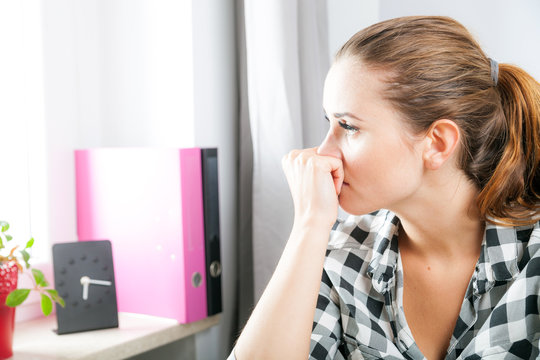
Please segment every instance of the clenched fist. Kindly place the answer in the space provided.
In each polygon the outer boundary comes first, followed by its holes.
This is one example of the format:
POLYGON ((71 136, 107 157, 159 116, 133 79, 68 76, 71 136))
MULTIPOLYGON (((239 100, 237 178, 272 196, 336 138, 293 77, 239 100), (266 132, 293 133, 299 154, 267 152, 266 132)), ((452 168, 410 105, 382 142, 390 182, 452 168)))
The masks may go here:
POLYGON ((331 228, 336 219, 339 205, 338 198, 342 187, 344 174, 341 160, 333 157, 318 155, 317 148, 308 148, 310 149, 296 150, 292 151, 282 159, 282 166, 286 176, 293 199, 295 211, 295 223, 300 223, 304 225, 326 225, 331 228))

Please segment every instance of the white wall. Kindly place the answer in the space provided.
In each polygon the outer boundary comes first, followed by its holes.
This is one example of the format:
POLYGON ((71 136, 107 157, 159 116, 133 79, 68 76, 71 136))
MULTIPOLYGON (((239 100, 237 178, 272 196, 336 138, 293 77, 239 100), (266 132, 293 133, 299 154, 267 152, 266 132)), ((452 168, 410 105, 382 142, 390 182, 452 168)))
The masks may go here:
POLYGON ((336 53, 347 40, 359 30, 379 21, 379 0, 327 0, 328 20, 329 46, 329 53, 332 60, 336 53))
POLYGON ((522 67, 538 80, 540 75, 540 1, 534 0, 525 0, 510 2, 503 0, 477 0, 473 1, 463 0, 444 1, 414 0, 401 1, 397 0, 380 0, 380 20, 401 16, 416 15, 443 15, 453 17, 467 27, 476 38, 486 53, 497 61, 512 63, 522 67))
POLYGON ((473 1, 465 0, 442 1, 422 0, 360 0, 356 1, 348 0, 329 0, 329 20, 331 39, 330 50, 336 49, 347 40, 351 34, 374 22, 400 16, 419 15, 441 15, 453 17, 469 29, 479 42, 487 54, 499 62, 506 62, 515 64, 522 67, 537 79, 540 79, 540 20, 540 1, 534 0, 525 0, 510 2, 503 0, 477 0, 473 1), (369 14, 366 18, 357 14, 369 14), (378 5, 378 10, 373 8, 378 5))
POLYGON ((224 309, 219 325, 192 339, 143 355, 153 359, 189 359, 196 347, 197 359, 223 359, 230 345, 227 337, 232 322, 235 287, 233 275, 235 271, 236 191, 236 162, 237 98, 235 45, 234 0, 177 1, 173 0, 47 0, 43 5, 44 61, 48 183, 50 222, 50 237, 55 242, 76 240, 73 149, 114 146, 219 147, 220 197, 224 309))
POLYGON ((161 6, 149 6, 150 2, 142 0, 91 1, 51 0, 43 3, 43 29, 45 106, 49 205, 49 237, 52 242, 76 241, 73 149, 106 146, 193 146, 195 142, 193 114, 193 86, 191 52, 191 2, 161 1, 161 6), (187 48, 189 56, 183 56, 187 48))

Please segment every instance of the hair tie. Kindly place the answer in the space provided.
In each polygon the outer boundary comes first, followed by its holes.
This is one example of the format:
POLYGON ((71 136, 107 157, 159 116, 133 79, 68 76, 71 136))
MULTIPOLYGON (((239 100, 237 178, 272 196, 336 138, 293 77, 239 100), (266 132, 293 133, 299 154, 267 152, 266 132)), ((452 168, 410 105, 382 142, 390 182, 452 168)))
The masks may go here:
POLYGON ((495 87, 496 85, 497 87, 499 70, 499 65, 497 61, 493 60, 492 58, 488 58, 490 62, 491 70, 491 77, 495 87))

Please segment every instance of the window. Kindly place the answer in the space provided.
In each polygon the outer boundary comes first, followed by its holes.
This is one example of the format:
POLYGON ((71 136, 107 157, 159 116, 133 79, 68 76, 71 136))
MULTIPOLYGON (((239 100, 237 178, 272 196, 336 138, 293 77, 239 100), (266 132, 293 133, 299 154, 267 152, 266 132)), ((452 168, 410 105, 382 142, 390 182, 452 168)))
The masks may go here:
MULTIPOLYGON (((41 14, 39 1, 8 1, 0 3, 0 170, 0 219, 7 221, 11 224, 10 234, 17 240, 23 243, 33 236, 37 239, 32 254, 32 263, 39 266, 50 262, 49 242, 47 236, 46 185, 44 108, 43 93, 41 14)), ((20 282, 23 286, 28 279, 21 277, 20 282)), ((29 299, 28 305, 36 302, 29 299)))

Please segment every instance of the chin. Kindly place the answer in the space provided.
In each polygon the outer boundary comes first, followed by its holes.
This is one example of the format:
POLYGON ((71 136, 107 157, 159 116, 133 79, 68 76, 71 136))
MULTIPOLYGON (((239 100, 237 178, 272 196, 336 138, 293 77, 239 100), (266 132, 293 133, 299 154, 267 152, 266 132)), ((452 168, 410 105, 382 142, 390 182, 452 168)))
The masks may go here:
POLYGON ((339 204, 342 210, 351 215, 355 215, 356 216, 368 214, 380 209, 380 208, 364 206, 366 202, 360 199, 355 199, 350 196, 345 196, 339 195, 339 204))

